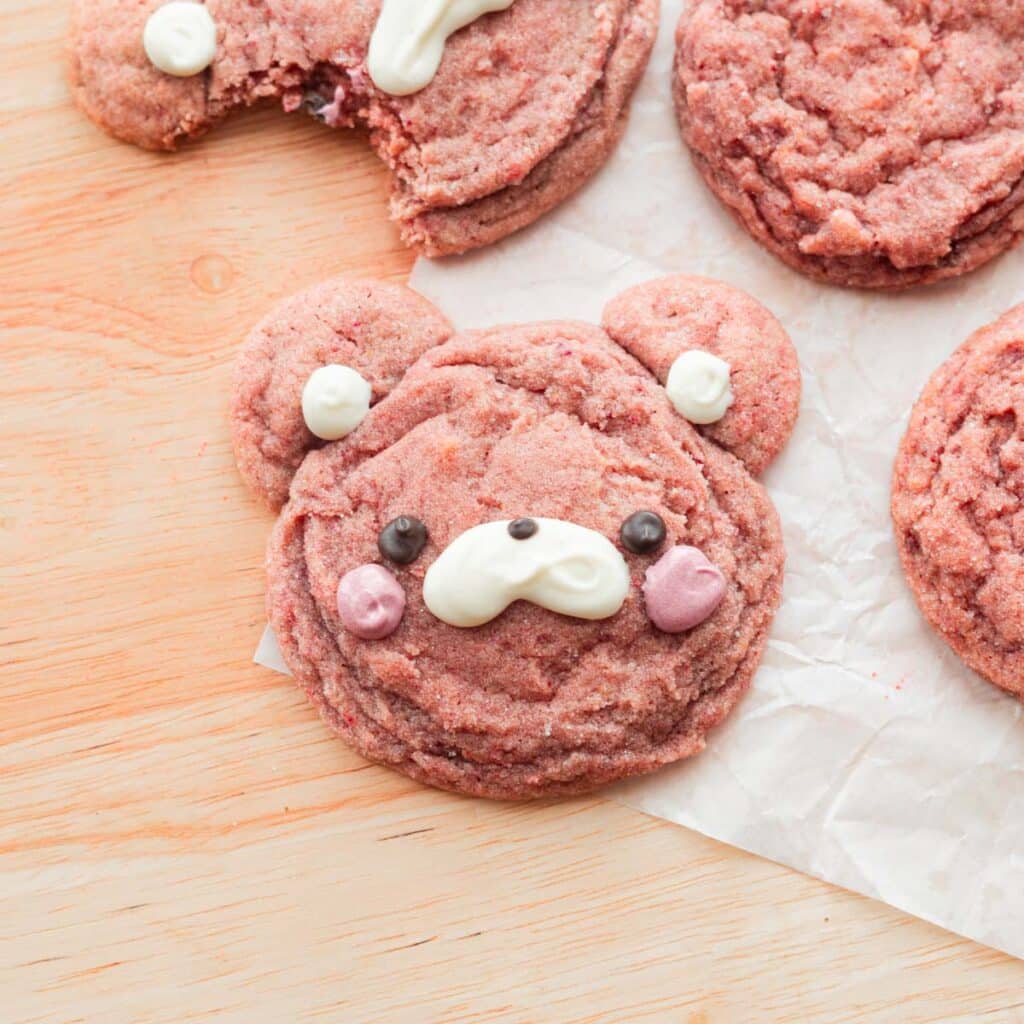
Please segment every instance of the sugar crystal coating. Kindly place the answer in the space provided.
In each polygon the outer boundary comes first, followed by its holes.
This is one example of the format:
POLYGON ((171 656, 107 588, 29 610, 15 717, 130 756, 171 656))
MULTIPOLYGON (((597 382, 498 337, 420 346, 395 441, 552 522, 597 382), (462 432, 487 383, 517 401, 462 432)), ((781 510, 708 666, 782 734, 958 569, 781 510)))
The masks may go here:
POLYGON ((915 406, 895 464, 891 506, 899 551, 906 577, 925 617, 960 657, 977 672, 1018 697, 1024 697, 1024 308, 1021 304, 973 335, 934 373, 915 406))

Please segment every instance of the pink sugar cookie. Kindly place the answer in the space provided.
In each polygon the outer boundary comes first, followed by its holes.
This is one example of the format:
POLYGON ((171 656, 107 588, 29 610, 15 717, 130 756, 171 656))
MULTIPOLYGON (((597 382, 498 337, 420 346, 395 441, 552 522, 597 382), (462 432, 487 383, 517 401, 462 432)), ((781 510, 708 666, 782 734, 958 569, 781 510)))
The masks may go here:
POLYGON ((1018 305, 992 324, 977 331, 936 371, 916 403, 895 464, 891 508, 900 555, 907 580, 925 617, 957 654, 975 671, 1018 697, 1024 698, 1024 305, 1018 305))
MULTIPOLYGON (((295 470, 268 549, 268 613, 289 667, 334 730, 364 756, 429 784, 474 795, 510 799, 577 793, 696 754, 750 686, 781 596, 784 553, 775 509, 746 465, 687 421, 657 377, 602 328, 574 321, 508 325, 447 336, 446 321, 428 303, 363 285, 360 323, 378 300, 394 317, 375 344, 394 361, 388 389, 346 436, 324 443, 300 432, 301 377, 313 370, 301 340, 317 308, 345 309, 352 284, 334 280, 282 304, 243 351, 236 380, 235 417, 250 430, 239 450, 243 472, 263 495, 264 453, 287 453, 272 463, 277 495, 295 470), (384 573, 406 600, 399 625, 373 604, 369 630, 347 604, 339 608, 339 583, 353 571, 384 573), (644 592, 645 577, 660 564, 657 586, 644 592)), ((770 322, 741 292, 676 277, 650 286, 676 303, 709 290, 729 324, 755 310, 757 325, 770 322)), ((645 350, 686 343, 650 317, 636 293, 615 314, 615 336, 643 340, 645 350)), ((733 374, 741 414, 763 361, 754 344, 732 345, 711 389, 727 390, 733 374)), ((800 383, 795 372, 781 375, 774 455, 792 423, 800 383)), ((758 467, 766 462, 765 448, 736 445, 758 467)), ((698 403, 707 382, 699 376, 682 382, 698 403)), ((772 322, 775 358, 787 353, 781 330, 772 322)), ((743 338, 738 322, 722 334, 743 338)))
POLYGON ((677 27, 673 92, 681 131, 708 186, 758 243, 801 273, 836 284, 867 288, 901 288, 956 277, 974 269, 1021 241, 1024 222, 1024 7, 1006 0, 897 3, 874 0, 690 0, 677 27))
MULTIPOLYGON (((658 0, 515 0, 508 9, 481 16, 447 38, 436 75, 409 95, 391 95, 373 81, 368 54, 383 0, 314 0, 278 4, 231 0, 206 0, 200 5, 216 44, 183 76, 157 67, 145 42, 147 24, 168 0, 73 0, 71 16, 69 73, 72 95, 85 114, 110 134, 148 149, 170 150, 204 134, 235 111, 273 99, 287 111, 307 111, 332 129, 362 127, 391 174, 391 215, 407 245, 428 256, 461 252, 496 241, 534 221, 582 186, 610 156, 624 129, 631 95, 647 64, 658 24, 658 0)), ((408 35, 388 44, 395 61, 420 40, 412 23, 408 35)))

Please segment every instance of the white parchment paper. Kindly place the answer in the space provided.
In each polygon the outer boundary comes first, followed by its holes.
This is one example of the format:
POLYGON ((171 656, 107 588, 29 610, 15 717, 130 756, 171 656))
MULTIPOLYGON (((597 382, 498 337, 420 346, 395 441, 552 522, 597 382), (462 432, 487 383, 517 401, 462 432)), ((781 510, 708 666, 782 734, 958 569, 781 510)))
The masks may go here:
MULTIPOLYGON (((624 287, 670 270, 706 274, 747 289, 771 309, 790 331, 800 355, 805 393, 796 434, 765 479, 783 520, 788 557, 784 602, 752 691, 700 757, 611 791, 627 804, 875 898, 964 935, 1024 958, 1024 726, 1021 705, 968 671, 923 622, 903 581, 890 528, 887 498, 892 461, 911 405, 930 374, 969 333, 1024 297, 1024 251, 1009 255, 959 283, 896 297, 849 292, 808 282, 760 251, 710 196, 691 165, 676 131, 669 91, 673 31, 681 3, 666 0, 655 56, 634 102, 628 133, 611 162, 584 192, 531 229, 487 251, 457 260, 417 262, 411 284, 438 304, 460 328, 551 318, 599 319, 603 304, 624 287)), ((262 664, 284 668, 269 635, 256 655, 262 664)))

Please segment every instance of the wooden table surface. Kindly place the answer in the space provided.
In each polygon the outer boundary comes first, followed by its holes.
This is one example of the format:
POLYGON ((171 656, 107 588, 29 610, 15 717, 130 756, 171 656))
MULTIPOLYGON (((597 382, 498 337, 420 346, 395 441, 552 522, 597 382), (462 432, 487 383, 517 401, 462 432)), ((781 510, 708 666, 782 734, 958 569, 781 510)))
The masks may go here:
POLYGON ((233 468, 224 413, 230 362, 245 329, 276 299, 333 273, 406 277, 412 263, 386 221, 384 177, 360 136, 335 137, 307 120, 268 110, 242 116, 176 157, 147 155, 99 135, 70 105, 60 69, 65 0, 3 0, 2 159, 0 183, 3 351, 0 517, 2 731, 0 735, 0 1020, 7 1024, 242 1022, 681 1022, 685 1024, 1024 1021, 1024 965, 889 909, 598 798, 527 806, 494 805, 429 791, 361 760, 329 736, 293 685, 249 661, 263 624, 262 552, 271 521, 243 490, 233 468))

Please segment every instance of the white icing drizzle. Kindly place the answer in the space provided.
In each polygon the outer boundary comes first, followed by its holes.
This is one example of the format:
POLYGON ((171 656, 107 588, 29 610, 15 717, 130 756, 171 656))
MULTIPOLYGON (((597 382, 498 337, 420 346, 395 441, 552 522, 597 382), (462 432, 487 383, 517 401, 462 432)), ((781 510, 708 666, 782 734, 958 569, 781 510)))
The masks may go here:
POLYGON ((306 425, 314 435, 325 440, 336 440, 345 436, 357 427, 369 410, 371 395, 371 386, 357 371, 347 366, 336 364, 328 364, 317 369, 309 376, 302 393, 302 411, 306 425))
POLYGON ((187 0, 172 0, 154 11, 146 21, 143 32, 143 44, 147 57, 160 70, 176 77, 188 77, 199 73, 209 66, 215 56, 217 37, 216 25, 205 5, 187 0))
POLYGON ((376 86, 386 93, 397 96, 409 95, 422 89, 432 80, 440 65, 446 41, 451 34, 487 13, 507 9, 514 0, 385 0, 370 41, 367 63, 370 76, 376 86))
POLYGON ((469 529, 453 540, 429 568, 423 582, 423 595, 427 608, 438 618, 454 626, 471 627, 489 622, 516 600, 526 600, 557 613, 592 620, 610 617, 621 608, 630 587, 629 571, 623 556, 605 536, 587 528, 558 519, 536 518, 538 529, 532 536, 519 540, 508 534, 508 521, 489 522, 469 529))
POLYGON ((679 355, 671 366, 666 381, 665 388, 670 400, 678 412, 693 424, 703 425, 714 423, 721 419, 733 403, 733 395, 730 384, 730 364, 702 349, 691 349, 679 355))

